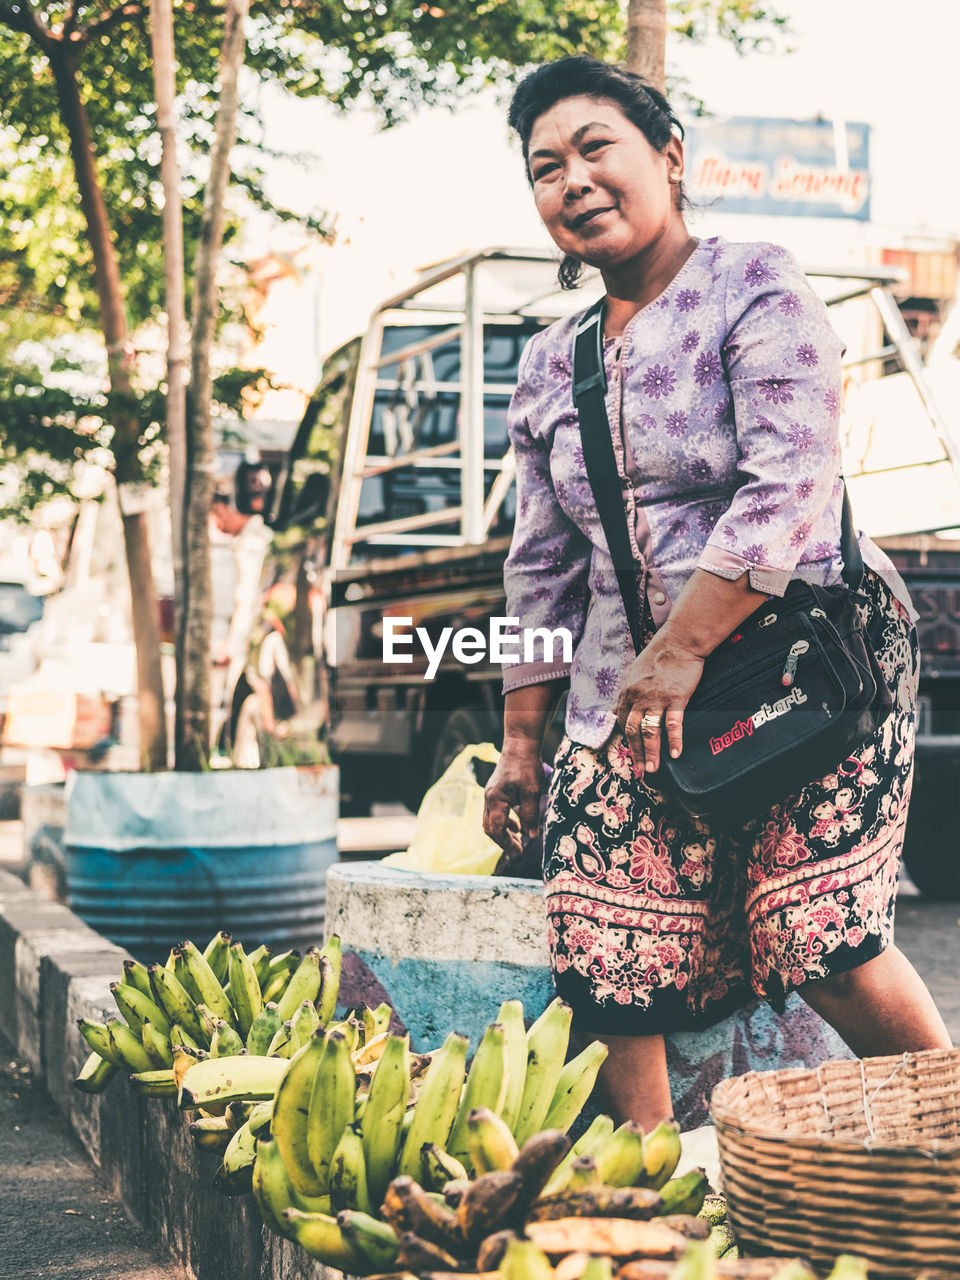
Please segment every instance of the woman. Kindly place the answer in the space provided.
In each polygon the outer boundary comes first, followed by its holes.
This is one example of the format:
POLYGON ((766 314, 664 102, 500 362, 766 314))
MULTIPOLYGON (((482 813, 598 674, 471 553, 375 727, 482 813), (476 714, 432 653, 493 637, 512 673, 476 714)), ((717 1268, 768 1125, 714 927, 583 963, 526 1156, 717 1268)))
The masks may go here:
POLYGON ((645 610, 645 646, 634 658, 625 613, 584 468, 570 379, 576 317, 559 321, 531 339, 523 357, 509 421, 518 475, 518 516, 505 572, 508 611, 524 627, 570 627, 576 645, 572 663, 528 663, 505 668, 504 752, 487 788, 484 828, 507 851, 538 833, 542 736, 568 682, 567 727, 550 784, 543 838, 551 956, 557 989, 574 1007, 577 1028, 609 1043, 604 1079, 616 1111, 647 1128, 672 1112, 662 1033, 711 1025, 758 994, 778 1007, 794 988, 862 1056, 949 1046, 947 1031, 921 980, 892 942, 892 913, 911 778, 918 659, 913 609, 901 580, 881 551, 861 535, 868 628, 895 699, 894 709, 865 747, 772 809, 736 828, 718 829, 688 815, 656 790, 661 750, 682 751, 684 708, 700 680, 704 658, 768 597, 782 595, 793 576, 828 584, 840 581, 840 342, 793 258, 777 246, 694 239, 683 218, 681 130, 664 97, 634 76, 584 57, 542 66, 519 85, 511 107, 538 213, 564 256, 560 281, 570 284, 583 263, 599 269, 605 288, 606 401, 645 610))

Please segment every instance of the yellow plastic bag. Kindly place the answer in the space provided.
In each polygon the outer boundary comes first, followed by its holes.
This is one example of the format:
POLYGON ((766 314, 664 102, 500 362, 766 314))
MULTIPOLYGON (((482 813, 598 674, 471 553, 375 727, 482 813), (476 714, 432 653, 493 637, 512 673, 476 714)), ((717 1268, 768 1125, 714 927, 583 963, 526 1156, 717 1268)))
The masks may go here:
POLYGON ((414 840, 407 851, 391 854, 382 860, 384 864, 404 869, 445 874, 491 875, 503 851, 483 831, 484 788, 477 781, 471 763, 475 758, 495 765, 500 754, 492 744, 484 743, 465 747, 434 785, 425 794, 418 813, 414 840))

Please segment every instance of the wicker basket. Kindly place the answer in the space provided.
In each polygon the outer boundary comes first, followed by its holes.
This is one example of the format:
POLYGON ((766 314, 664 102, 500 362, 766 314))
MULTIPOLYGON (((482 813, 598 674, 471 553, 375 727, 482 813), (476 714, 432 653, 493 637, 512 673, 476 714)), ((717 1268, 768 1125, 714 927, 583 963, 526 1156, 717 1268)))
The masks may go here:
POLYGON ((925 1269, 960 1274, 960 1049, 827 1063, 814 1070, 796 1069, 748 1074, 722 1082, 712 1093, 711 1113, 716 1126, 723 1181, 730 1219, 746 1252, 801 1254, 818 1267, 828 1268, 840 1252, 853 1252, 868 1259, 875 1274, 910 1277, 925 1269))

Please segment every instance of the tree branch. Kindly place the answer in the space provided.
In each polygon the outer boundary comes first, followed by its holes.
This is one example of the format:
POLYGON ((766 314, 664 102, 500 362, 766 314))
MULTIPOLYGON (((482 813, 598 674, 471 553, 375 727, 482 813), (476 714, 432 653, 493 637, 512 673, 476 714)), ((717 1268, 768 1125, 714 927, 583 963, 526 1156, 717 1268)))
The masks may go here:
POLYGON ((137 0, 130 1, 109 12, 99 19, 80 29, 84 42, 88 42, 92 38, 102 34, 117 25, 124 20, 131 17, 145 17, 145 6, 137 0))
POLYGON ((0 20, 7 25, 28 35, 46 51, 58 42, 26 0, 0 0, 0 20))

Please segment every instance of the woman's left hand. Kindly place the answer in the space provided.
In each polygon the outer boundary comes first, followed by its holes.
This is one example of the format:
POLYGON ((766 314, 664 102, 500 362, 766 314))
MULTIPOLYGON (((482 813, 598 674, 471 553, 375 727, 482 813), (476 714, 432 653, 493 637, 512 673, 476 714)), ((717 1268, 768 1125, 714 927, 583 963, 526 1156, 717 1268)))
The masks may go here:
POLYGON ((702 676, 704 658, 678 645, 669 635, 669 628, 662 628, 628 668, 616 707, 616 715, 638 767, 650 773, 659 767, 663 727, 667 733, 667 747, 674 758, 682 751, 683 716, 687 704, 702 676))

